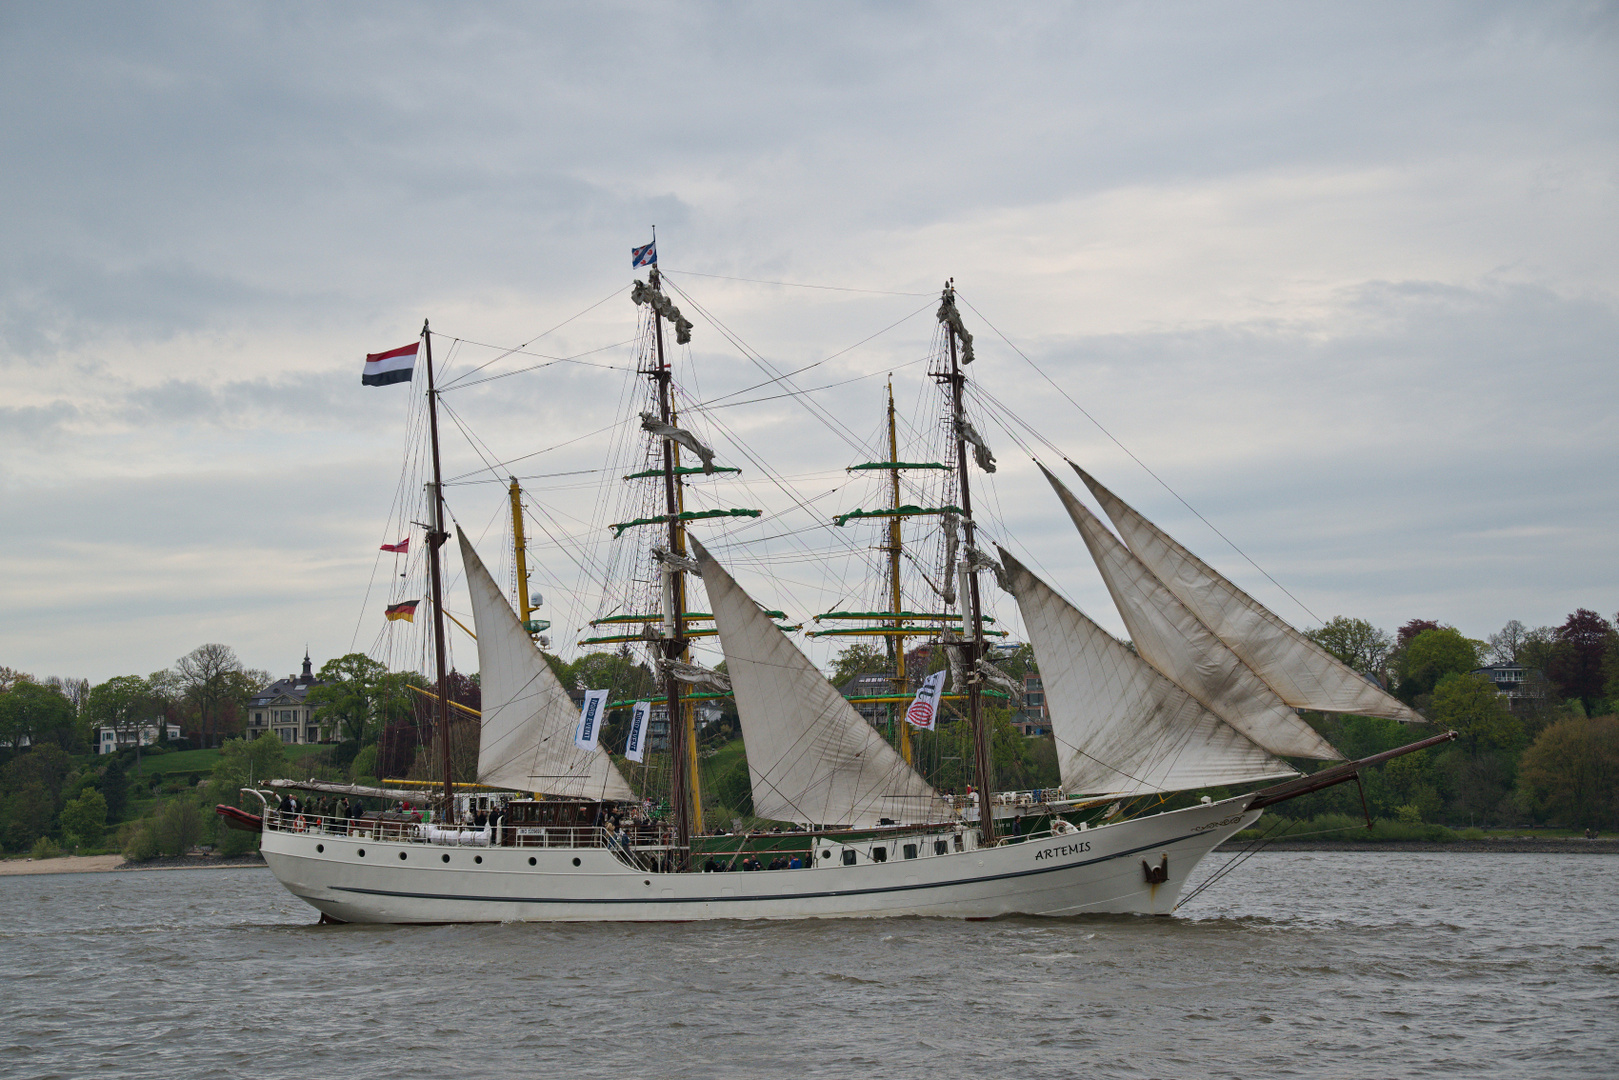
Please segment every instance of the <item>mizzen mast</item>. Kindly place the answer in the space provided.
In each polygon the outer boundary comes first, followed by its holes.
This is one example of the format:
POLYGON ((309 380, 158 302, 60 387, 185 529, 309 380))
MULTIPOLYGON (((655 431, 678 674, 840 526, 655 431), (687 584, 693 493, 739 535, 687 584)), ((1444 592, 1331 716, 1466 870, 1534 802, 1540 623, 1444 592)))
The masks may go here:
POLYGON ((445 528, 437 416, 437 400, 429 323, 425 319, 422 332, 425 344, 432 466, 432 529, 426 536, 429 567, 435 650, 437 727, 441 749, 444 809, 447 818, 453 812, 453 783, 451 764, 448 693, 445 646, 445 638, 440 548, 449 536, 445 528))

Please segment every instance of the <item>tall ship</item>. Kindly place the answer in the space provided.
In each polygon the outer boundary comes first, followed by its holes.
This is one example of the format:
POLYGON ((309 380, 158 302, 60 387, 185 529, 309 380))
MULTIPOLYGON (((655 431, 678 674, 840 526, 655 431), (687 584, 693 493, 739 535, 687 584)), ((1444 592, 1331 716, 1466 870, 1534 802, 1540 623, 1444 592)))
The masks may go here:
POLYGON ((625 921, 1171 913, 1205 857, 1277 803, 1357 778, 1363 769, 1454 737, 1445 732, 1371 758, 1348 761, 1299 715, 1306 710, 1422 721, 1411 709, 1325 651, 1066 459, 1037 464, 1104 582, 1129 636, 1118 640, 1016 556, 974 510, 975 489, 996 467, 969 385, 974 344, 951 283, 941 292, 927 374, 936 394, 927 425, 940 460, 903 460, 890 382, 885 439, 848 471, 879 479, 884 499, 837 514, 828 528, 876 530, 875 558, 859 560, 866 601, 794 623, 743 586, 768 558, 722 530, 760 520, 762 510, 732 506, 712 490, 735 475, 682 399, 672 355, 694 331, 654 263, 630 292, 639 317, 638 395, 609 464, 622 478, 608 554, 583 561, 601 581, 582 648, 608 648, 645 677, 620 701, 612 689, 564 685, 544 652, 529 585, 517 480, 511 480, 514 564, 505 589, 463 528, 449 531, 438 443, 440 403, 429 327, 391 370, 422 374, 428 454, 423 540, 440 779, 411 793, 313 781, 279 786, 413 800, 410 813, 293 809, 273 787, 244 790, 259 812, 220 807, 229 822, 261 831, 261 852, 280 883, 331 922, 625 921), (1044 690, 1061 786, 1009 791, 995 777, 998 706, 1021 690, 998 663, 1009 610, 1017 612, 1044 690), (466 583, 482 697, 476 716, 476 787, 455 785, 447 633, 445 546, 454 541, 466 583), (750 820, 704 821, 701 714, 731 704, 745 751, 750 820), (885 665, 864 693, 841 693, 800 645, 818 637, 868 642, 885 665), (940 722, 947 716, 961 753, 944 754, 940 722), (1074 493, 1088 490, 1107 523, 1074 493))

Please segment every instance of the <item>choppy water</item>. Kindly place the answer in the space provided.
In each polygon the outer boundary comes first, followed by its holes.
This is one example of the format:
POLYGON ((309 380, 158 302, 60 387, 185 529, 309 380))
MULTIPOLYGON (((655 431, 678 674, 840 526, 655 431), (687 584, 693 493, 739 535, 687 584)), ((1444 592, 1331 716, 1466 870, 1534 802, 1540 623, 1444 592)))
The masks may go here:
POLYGON ((970 923, 924 920, 604 926, 322 927, 261 868, 0 878, 0 1076, 300 1078, 619 1077, 1416 1077, 1619 1076, 1619 856, 1271 853, 1254 858, 1173 919, 1110 917, 970 923))

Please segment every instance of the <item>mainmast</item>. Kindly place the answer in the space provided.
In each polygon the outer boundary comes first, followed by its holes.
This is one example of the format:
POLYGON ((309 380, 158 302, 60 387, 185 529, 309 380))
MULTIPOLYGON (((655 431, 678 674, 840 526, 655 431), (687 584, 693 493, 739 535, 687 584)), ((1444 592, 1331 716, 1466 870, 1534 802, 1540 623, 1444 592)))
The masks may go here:
MULTIPOLYGON (((887 550, 889 556, 891 609, 894 614, 893 627, 895 633, 887 639, 893 662, 893 695, 904 696, 909 688, 905 664, 906 642, 904 630, 901 578, 902 528, 899 468, 890 471, 891 509, 895 512, 890 519, 887 550)), ((899 460, 897 441, 896 416, 891 377, 887 386, 887 409, 889 460, 897 464, 899 460)), ((913 764, 913 753, 908 723, 903 720, 898 724, 899 746, 902 757, 907 764, 913 764)), ((896 707, 891 702, 888 707, 891 719, 896 707)))
POLYGON ((424 319, 423 334, 425 345, 433 477, 432 486, 432 528, 427 537, 435 648, 437 721, 441 750, 444 808, 446 819, 453 813, 453 785, 451 767, 448 692, 445 648, 446 638, 443 613, 440 547, 449 538, 444 526, 444 519, 437 416, 437 402, 431 346, 431 334, 428 321, 424 319))
MULTIPOLYGON (((977 571, 965 572, 967 595, 962 597, 969 635, 968 641, 960 646, 966 678, 969 719, 974 737, 981 841, 993 842, 995 829, 992 802, 994 787, 991 753, 991 733, 987 730, 983 709, 978 663, 986 651, 977 571)), ((946 285, 942 294, 941 321, 945 328, 949 352, 952 414, 965 551, 970 553, 976 550, 976 528, 973 519, 967 459, 966 421, 963 394, 966 378, 961 369, 958 347, 958 326, 944 319, 944 308, 955 310, 953 282, 946 285)))
MULTIPOLYGON (((678 847, 689 847, 692 830, 692 797, 697 791, 696 758, 689 718, 684 715, 681 682, 670 673, 666 676, 671 758, 670 802, 674 810, 678 847)), ((666 660, 689 662, 689 641, 687 637, 685 571, 671 561, 663 565, 666 636, 662 644, 666 660)), ((679 560, 686 557, 685 533, 680 518, 683 500, 678 472, 678 452, 672 439, 662 439, 662 463, 670 554, 679 560)), ((651 306, 655 335, 657 363, 651 375, 657 388, 660 421, 671 426, 675 423, 671 389, 672 373, 665 350, 662 316, 655 305, 651 306)), ((655 266, 649 270, 649 281, 653 290, 660 288, 660 274, 655 266)))

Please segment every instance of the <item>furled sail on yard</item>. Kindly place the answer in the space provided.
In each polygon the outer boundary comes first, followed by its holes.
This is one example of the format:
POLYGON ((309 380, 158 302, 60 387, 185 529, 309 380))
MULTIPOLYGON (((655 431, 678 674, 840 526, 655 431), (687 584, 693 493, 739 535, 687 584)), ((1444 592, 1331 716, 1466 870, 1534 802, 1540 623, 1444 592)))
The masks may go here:
POLYGON ((1120 643, 1002 549, 1001 556, 1011 590, 1017 599, 1045 687, 1064 791, 1093 795, 1127 796, 1290 777, 1298 773, 1245 737, 1151 665, 1120 643))
POLYGON ((476 626, 482 697, 482 718, 477 780, 486 785, 567 797, 628 800, 636 797, 604 749, 579 749, 573 738, 580 711, 541 655, 463 532, 459 536, 476 626))
POLYGON ((1128 547, 1178 599, 1190 609, 1291 707, 1383 717, 1410 722, 1423 722, 1420 715, 1310 640, 1155 526, 1079 467, 1070 463, 1104 509, 1128 547))
POLYGON ((736 700, 748 760, 755 814, 764 819, 870 827, 886 818, 901 823, 945 820, 949 812, 934 791, 842 696, 705 549, 693 539, 692 543, 717 626, 736 700))
POLYGON ((1086 543, 1140 655, 1245 736, 1269 752, 1282 756, 1335 760, 1343 757, 1286 704, 1134 555, 1055 476, 1041 467, 1086 543))

